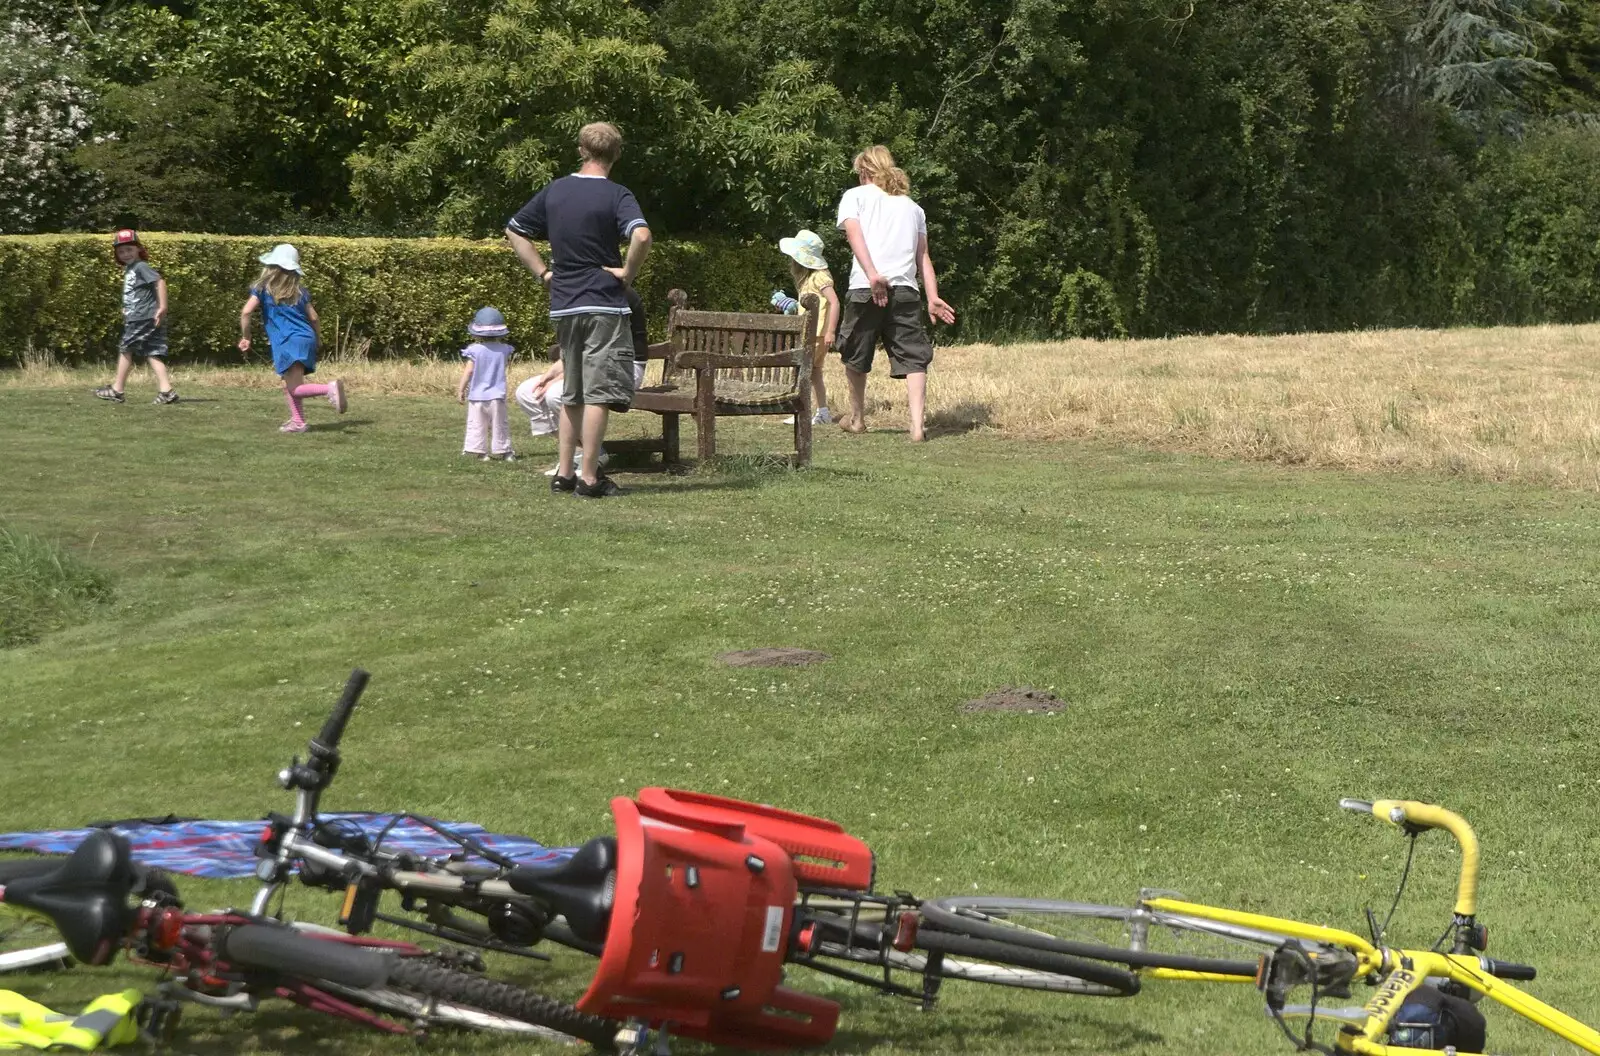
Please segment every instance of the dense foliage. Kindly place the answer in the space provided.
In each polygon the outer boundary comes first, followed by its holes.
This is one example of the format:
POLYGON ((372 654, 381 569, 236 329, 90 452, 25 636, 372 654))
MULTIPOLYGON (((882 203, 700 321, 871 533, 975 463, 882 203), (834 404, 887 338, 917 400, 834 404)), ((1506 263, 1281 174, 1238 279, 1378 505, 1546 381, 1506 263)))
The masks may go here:
MULTIPOLYGON (((325 356, 453 355, 465 342, 465 326, 479 306, 500 306, 512 327, 512 341, 526 353, 541 355, 551 338, 545 293, 499 240, 346 238, 315 236, 296 239, 322 325, 325 356)), ((114 356, 121 331, 121 271, 112 260, 106 237, 97 235, 0 236, 0 363, 23 356, 30 347, 69 361, 114 356)), ((145 233, 151 261, 167 278, 171 302, 170 345, 174 357, 237 362, 238 312, 260 271, 257 256, 271 247, 271 239, 257 237, 145 233)), ((696 308, 733 310, 764 299, 781 270, 765 246, 659 241, 637 282, 654 330, 663 330, 670 288, 684 287, 696 308)), ((267 363, 267 343, 257 340, 249 361, 267 363)))
POLYGON ((614 119, 629 139, 617 176, 636 190, 658 236, 775 237, 803 224, 828 234, 841 267, 847 257, 831 221, 855 148, 881 140, 896 150, 930 216, 932 247, 968 333, 1128 334, 1575 319, 1600 315, 1600 214, 1592 209, 1600 118, 1600 4, 1587 0, 1236 0, 1220 5, 1168 0, 105 0, 38 9, 28 39, 71 38, 55 64, 49 105, 67 108, 82 85, 96 92, 93 139, 70 154, 82 171, 99 174, 91 194, 55 166, 52 207, 0 218, 5 231, 81 223, 258 232, 489 236, 536 185, 573 165, 575 130, 588 119, 614 119))

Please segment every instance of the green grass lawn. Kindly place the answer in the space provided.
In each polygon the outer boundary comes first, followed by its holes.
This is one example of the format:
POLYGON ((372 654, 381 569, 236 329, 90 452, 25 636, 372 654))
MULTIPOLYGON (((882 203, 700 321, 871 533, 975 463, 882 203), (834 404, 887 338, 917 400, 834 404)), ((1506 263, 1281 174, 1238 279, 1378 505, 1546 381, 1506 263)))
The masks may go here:
MULTIPOLYGON (((1600 859, 1595 747, 1597 498, 1587 494, 1419 477, 1311 471, 966 434, 911 448, 897 431, 852 438, 824 429, 813 469, 795 474, 736 457, 719 472, 619 475, 631 496, 590 504, 547 493, 548 440, 518 444, 538 456, 510 466, 463 460, 454 403, 357 397, 343 420, 317 406, 310 435, 278 435, 281 404, 269 393, 214 388, 171 408, 105 405, 76 390, 0 390, 0 521, 58 542, 111 576, 115 597, 87 620, 0 655, 0 830, 169 813, 245 819, 289 804, 272 777, 321 721, 351 666, 374 673, 326 809, 411 809, 567 844, 609 829, 608 798, 658 783, 734 795, 835 818, 877 851, 879 886, 932 894, 980 891, 1127 902, 1142 885, 1360 930, 1363 905, 1386 909, 1406 848, 1394 830, 1335 810, 1338 796, 1426 798, 1466 814, 1485 844, 1482 908, 1499 956, 1541 966, 1532 991, 1590 1022, 1600 1018, 1596 866, 1600 859), (1068 703, 1058 716, 963 712, 966 700, 1011 685, 1051 689, 1068 703), (716 653, 771 644, 823 649, 833 659, 813 668, 764 671, 720 667, 716 653)), ((951 982, 933 1015, 796 971, 790 980, 845 1002, 835 1051, 1225 1054, 1288 1051, 1250 990, 1153 983, 1133 1001, 1035 997, 951 982)), ((230 1021, 191 1012, 179 1050, 386 1053, 411 1047, 282 1008, 230 1021)), ((1425 841, 1392 939, 1427 946, 1447 923, 1456 858, 1439 836, 1425 841)), ((150 972, 125 970, 19 981, 30 995, 65 1004, 150 972)), ((1490 1009, 1491 1048, 1499 1052, 1570 1051, 1490 1009)), ((736 453, 783 449, 783 426, 739 423, 718 435, 736 453)), ((583 982, 573 963, 524 971, 523 979, 572 996, 583 982)), ((194 904, 245 903, 251 886, 191 883, 194 904)), ((427 1043, 435 1051, 509 1052, 527 1047, 447 1037, 427 1043)), ((333 898, 301 891, 290 909, 326 919, 333 898)))

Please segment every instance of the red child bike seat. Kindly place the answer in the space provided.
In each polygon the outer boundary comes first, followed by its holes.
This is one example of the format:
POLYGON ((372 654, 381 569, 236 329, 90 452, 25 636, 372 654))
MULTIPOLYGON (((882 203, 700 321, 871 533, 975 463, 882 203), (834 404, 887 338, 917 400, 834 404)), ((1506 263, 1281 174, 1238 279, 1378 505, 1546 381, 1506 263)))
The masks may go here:
POLYGON ((673 1033, 718 1044, 763 1049, 821 1045, 833 1037, 839 1010, 837 1003, 778 986, 789 948, 798 873, 827 875, 829 887, 871 878, 871 851, 830 822, 715 796, 653 788, 640 791, 637 801, 619 797, 611 802, 617 830, 617 874, 612 916, 599 968, 577 1007, 592 1014, 669 1026, 673 1033), (820 860, 795 865, 785 842, 820 860))

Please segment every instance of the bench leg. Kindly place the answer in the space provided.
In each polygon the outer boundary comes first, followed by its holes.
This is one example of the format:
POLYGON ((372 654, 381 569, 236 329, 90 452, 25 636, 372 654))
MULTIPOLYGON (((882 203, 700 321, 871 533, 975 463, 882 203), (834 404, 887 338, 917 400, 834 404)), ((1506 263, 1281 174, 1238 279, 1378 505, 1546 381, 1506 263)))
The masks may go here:
POLYGON ((715 457, 715 405, 714 372, 709 370, 698 370, 697 374, 696 419, 698 438, 698 456, 702 461, 715 457))
POLYGON ((801 410, 795 414, 795 464, 798 469, 809 465, 811 460, 812 434, 812 427, 811 416, 802 405, 801 410))
POLYGON ((681 462, 680 445, 680 426, 678 414, 668 414, 662 416, 662 431, 663 459, 665 465, 674 465, 681 462))

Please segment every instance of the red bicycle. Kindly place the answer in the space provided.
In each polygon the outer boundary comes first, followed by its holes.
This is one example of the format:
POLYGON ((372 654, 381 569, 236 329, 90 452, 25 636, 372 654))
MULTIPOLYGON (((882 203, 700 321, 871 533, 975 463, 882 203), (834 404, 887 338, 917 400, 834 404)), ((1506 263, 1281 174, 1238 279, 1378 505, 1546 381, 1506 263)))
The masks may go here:
POLYGON ((166 874, 134 866, 124 838, 102 830, 91 835, 65 861, 10 863, 0 874, 0 906, 44 917, 58 930, 69 956, 88 965, 108 964, 120 951, 132 961, 162 968, 169 976, 143 1010, 142 1027, 156 1037, 170 1037, 185 1001, 231 1010, 254 1010, 262 999, 278 998, 389 1034, 412 1034, 439 1023, 581 1039, 609 1050, 620 1025, 520 988, 483 977, 475 954, 432 952, 414 944, 362 937, 231 910, 209 913, 187 912, 166 874))

